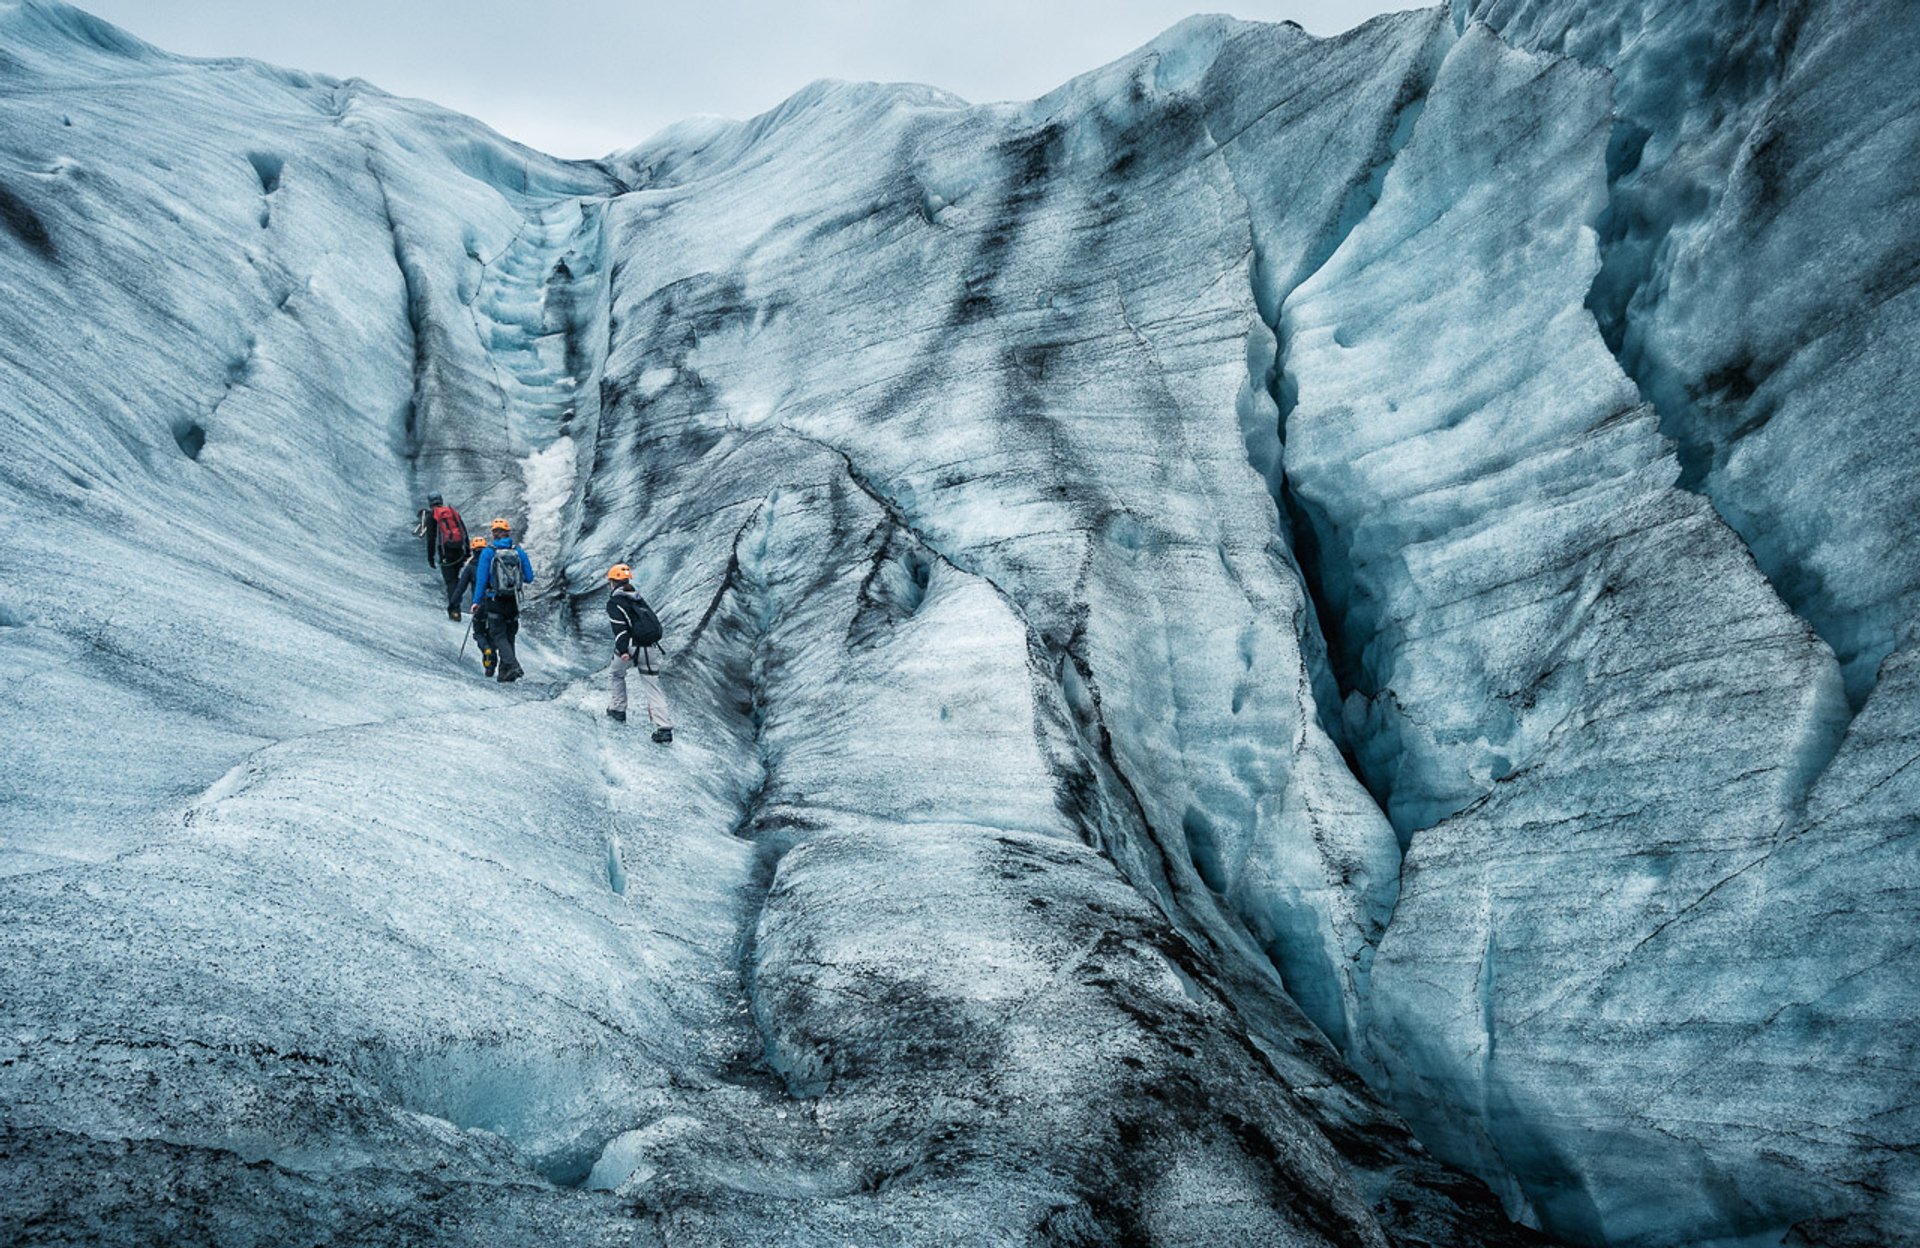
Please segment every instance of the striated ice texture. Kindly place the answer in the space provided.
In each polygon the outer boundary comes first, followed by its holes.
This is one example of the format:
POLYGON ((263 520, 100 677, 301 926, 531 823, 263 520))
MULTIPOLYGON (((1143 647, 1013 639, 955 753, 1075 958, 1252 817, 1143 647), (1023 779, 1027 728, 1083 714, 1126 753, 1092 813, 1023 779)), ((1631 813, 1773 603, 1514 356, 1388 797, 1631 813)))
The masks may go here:
POLYGON ((1486 3, 1386 16, 1340 38, 1203 17, 1035 102, 974 107, 932 88, 820 82, 753 121, 693 120, 601 162, 553 161, 434 106, 255 63, 174 58, 52 0, 0 2, 0 722, 0 1240, 31 1243, 1520 1244, 1744 1245, 1917 1243, 1920 570, 1913 387, 1920 16, 1903 4, 1486 3), (408 526, 426 492, 515 523, 541 575, 520 637, 526 682, 482 684, 408 526), (675 744, 604 719, 603 574, 624 560, 666 623, 675 744))

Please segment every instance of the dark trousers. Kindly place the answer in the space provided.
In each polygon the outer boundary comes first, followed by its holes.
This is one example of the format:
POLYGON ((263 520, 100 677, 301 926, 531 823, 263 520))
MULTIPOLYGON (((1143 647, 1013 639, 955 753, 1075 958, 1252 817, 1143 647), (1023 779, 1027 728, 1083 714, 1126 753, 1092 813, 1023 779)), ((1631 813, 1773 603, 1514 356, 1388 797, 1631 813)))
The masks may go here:
POLYGON ((490 675, 497 657, 494 651, 494 644, 487 626, 486 613, 477 609, 472 612, 471 619, 473 641, 479 649, 483 664, 490 675))
POLYGON ((519 618, 519 603, 511 595, 487 600, 477 613, 477 627, 484 627, 486 635, 497 655, 496 675, 520 670, 515 650, 519 618))
POLYGON ((462 564, 458 562, 443 562, 439 566, 445 586, 447 605, 451 609, 458 605, 456 595, 462 572, 462 564))

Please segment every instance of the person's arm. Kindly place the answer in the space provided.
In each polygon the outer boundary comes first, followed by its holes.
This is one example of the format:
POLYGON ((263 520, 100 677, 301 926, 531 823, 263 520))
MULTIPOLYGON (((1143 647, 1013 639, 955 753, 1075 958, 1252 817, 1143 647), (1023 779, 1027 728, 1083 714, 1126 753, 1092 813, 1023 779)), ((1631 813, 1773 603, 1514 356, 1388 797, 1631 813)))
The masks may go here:
POLYGON ((631 652, 632 618, 625 601, 618 596, 610 598, 608 605, 608 614, 613 627, 613 647, 616 655, 631 652))
POLYGON ((530 560, 523 547, 516 546, 520 559, 523 575, 523 580, 525 584, 530 586, 535 583, 536 577, 530 560))
POLYGON ((474 583, 476 561, 470 559, 463 568, 459 579, 449 600, 449 607, 456 607, 462 605, 474 583))

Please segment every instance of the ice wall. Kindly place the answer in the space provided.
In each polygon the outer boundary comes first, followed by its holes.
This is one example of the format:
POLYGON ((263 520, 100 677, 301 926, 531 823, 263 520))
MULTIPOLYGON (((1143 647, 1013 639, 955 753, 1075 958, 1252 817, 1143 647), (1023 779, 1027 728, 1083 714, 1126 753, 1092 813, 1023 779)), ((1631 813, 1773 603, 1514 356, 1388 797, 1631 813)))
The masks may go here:
POLYGON ((1523 1243, 1505 1212, 1573 1241, 1632 1243, 1900 1243, 1913 1214, 1913 691, 1898 340, 1913 179, 1861 153, 1913 139, 1901 88, 1915 23, 1890 7, 1865 42, 1836 11, 1521 5, 1391 15, 1338 39, 1203 17, 1031 104, 974 107, 933 89, 821 82, 752 122, 689 122, 599 164, 554 162, 431 106, 257 64, 176 59, 48 0, 0 5, 1 486, 16 558, 0 563, 0 687, 16 740, 4 811, 6 1224, 14 1238, 256 1243, 332 1237, 558 1242, 1523 1243), (519 523, 543 577, 523 638, 534 681, 479 685, 406 525, 426 489, 519 523), (680 736, 669 751, 600 718, 601 573, 627 560, 667 622, 680 736), (1730 280, 1767 293, 1767 333, 1803 349, 1747 395, 1693 393, 1758 323, 1730 280), (1758 128, 1785 132, 1769 216, 1743 191, 1758 128), (1778 268, 1826 232, 1825 282, 1778 268))
MULTIPOLYGON (((1371 1048, 1394 1095, 1432 1146, 1490 1176, 1510 1175, 1510 1203, 1583 1240, 1686 1242, 1796 1221, 1791 1211, 1819 1207, 1829 1144, 1783 1140, 1738 1166, 1725 1161, 1760 1088, 1785 1079, 1811 1089, 1830 1078, 1785 1057, 1768 1022, 1791 1005, 1873 1046, 1906 1044, 1875 1015, 1908 1009, 1905 981, 1889 974, 1866 1017, 1779 995, 1780 976, 1762 934, 1698 920, 1719 911, 1725 886, 1795 837, 1809 788, 1848 718, 1832 654, 1785 606, 1704 501, 1673 485, 1680 468, 1583 305, 1598 264, 1592 222, 1602 210, 1610 112, 1605 77, 1571 62, 1513 52, 1476 26, 1454 48, 1373 212, 1282 310, 1298 404, 1290 419, 1285 469, 1311 517, 1340 618, 1335 655, 1354 683, 1345 712, 1363 770, 1411 841, 1398 905, 1374 967, 1371 1048)), ((1824 1093, 1863 1119, 1896 1110, 1910 1088, 1904 1076, 1849 1072, 1824 1093)), ((1836 923, 1834 893, 1812 886, 1775 895, 1768 922, 1811 934, 1836 923)), ((1835 949, 1831 986, 1866 971, 1835 949)), ((1879 869, 1903 875, 1900 849, 1889 847, 1879 869)))
MULTIPOLYGON (((627 193, 626 170, 549 161, 432 107, 262 65, 175 59, 69 9, 34 1, 0 8, 4 53, 4 496, 14 556, 0 567, 0 651, 11 744, 5 793, 5 1238, 108 1242, 622 1242, 651 1232, 709 1242, 1101 1241, 1387 1243, 1416 1227, 1454 1243, 1517 1242, 1486 1191, 1433 1163, 1285 997, 1266 954, 1137 892, 1098 838, 1146 850, 1082 679, 1015 600, 918 529, 910 494, 814 434, 736 428, 765 411, 674 413, 710 389, 654 342, 655 330, 721 360, 742 328, 724 267, 662 273, 734 238, 687 245, 648 223, 670 193, 627 193), (523 648, 538 679, 510 689, 478 684, 407 524, 426 490, 517 520, 543 574, 523 648), (598 584, 611 550, 635 559, 672 629, 682 738, 669 753, 600 718, 598 584), (1222 971, 1198 939, 1229 940, 1241 961, 1222 971)), ((814 160, 837 138, 852 186, 891 176, 849 142, 897 97, 894 120, 983 121, 935 92, 822 87, 740 133, 732 158, 814 160)), ((1325 889, 1298 922, 1354 949, 1379 925, 1394 875, 1390 834, 1366 897, 1325 889)), ((1293 687, 1292 621, 1262 626, 1248 618, 1209 646, 1279 647, 1272 680, 1293 687)), ((1215 371, 1228 399, 1245 378, 1242 315, 1215 371)), ((1257 489, 1244 559, 1260 564, 1272 533, 1257 489)), ((1246 475, 1232 417, 1209 453, 1246 475)), ((898 204, 913 229, 932 231, 916 193, 898 204)), ((1350 981, 1323 998, 1337 1018, 1358 993, 1350 981)), ((1300 591, 1269 570, 1266 590, 1300 607, 1300 591)), ((1046 617, 1065 643, 1070 586, 1046 617)), ((997 442, 992 429, 961 432, 962 454, 997 442)))
POLYGON ((1910 5, 1609 3, 1571 8, 1498 1, 1455 6, 1460 17, 1485 19, 1515 43, 1552 50, 1613 71, 1619 90, 1608 163, 1609 201, 1600 221, 1603 266, 1589 300, 1608 340, 1678 445, 1685 487, 1703 493, 1747 543, 1784 602, 1808 620, 1837 654, 1856 711, 1874 690, 1881 660, 1911 642, 1917 608, 1913 519, 1901 501, 1920 454, 1910 420, 1888 418, 1910 404, 1915 255, 1911 90, 1920 52, 1910 5), (1830 436, 1841 412, 1866 431, 1856 439, 1830 436))

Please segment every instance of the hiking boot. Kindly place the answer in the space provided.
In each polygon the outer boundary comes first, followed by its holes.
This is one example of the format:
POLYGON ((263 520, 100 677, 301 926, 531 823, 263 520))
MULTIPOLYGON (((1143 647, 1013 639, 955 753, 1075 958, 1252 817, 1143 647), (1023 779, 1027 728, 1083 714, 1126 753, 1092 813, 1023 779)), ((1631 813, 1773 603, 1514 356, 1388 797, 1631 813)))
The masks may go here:
POLYGON ((627 713, 623 710, 617 710, 609 708, 605 712, 607 716, 618 722, 624 723, 627 719, 627 713))
POLYGON ((449 606, 447 609, 449 619, 458 623, 462 618, 461 609, 457 606, 449 606))
POLYGON ((519 679, 524 675, 523 669, 517 665, 501 670, 497 678, 500 683, 510 683, 519 679))
POLYGON ((662 727, 656 729, 652 735, 652 741, 661 744, 671 744, 673 739, 673 730, 669 727, 662 727))
POLYGON ((490 678, 495 675, 495 664, 491 661, 486 661, 483 665, 484 675, 490 678))

